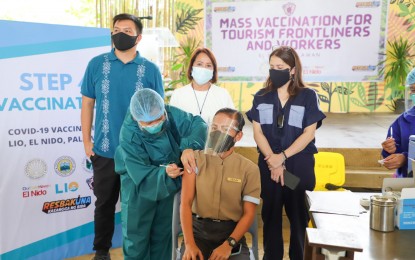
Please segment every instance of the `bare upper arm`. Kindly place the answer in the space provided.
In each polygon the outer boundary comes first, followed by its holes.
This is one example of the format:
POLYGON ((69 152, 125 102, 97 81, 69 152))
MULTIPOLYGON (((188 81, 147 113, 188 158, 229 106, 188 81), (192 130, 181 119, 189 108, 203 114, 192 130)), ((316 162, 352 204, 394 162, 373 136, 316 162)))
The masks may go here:
POLYGON ((192 173, 190 173, 190 174, 185 171, 182 178, 182 182, 181 201, 182 205, 187 205, 191 207, 194 198, 196 187, 196 174, 192 173))
POLYGON ((253 120, 252 122, 254 133, 255 134, 263 134, 262 129, 260 123, 257 122, 253 120))
POLYGON ((87 107, 89 108, 92 107, 92 109, 95 103, 95 99, 87 97, 88 96, 82 96, 82 107, 86 106, 87 107))

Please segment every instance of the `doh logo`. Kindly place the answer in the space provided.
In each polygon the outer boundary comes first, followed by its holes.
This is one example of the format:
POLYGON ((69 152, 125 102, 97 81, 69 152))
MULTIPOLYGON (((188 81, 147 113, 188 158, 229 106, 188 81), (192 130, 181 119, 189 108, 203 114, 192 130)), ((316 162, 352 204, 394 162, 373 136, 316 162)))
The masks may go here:
POLYGON ((283 9, 285 13, 288 16, 292 16, 290 15, 294 14, 296 7, 296 5, 292 3, 287 3, 283 5, 283 9))
POLYGON ((63 212, 72 210, 76 210, 86 208, 91 204, 91 196, 87 196, 85 197, 77 196, 79 197, 75 198, 60 200, 54 201, 44 202, 43 206, 42 211, 47 214, 54 213, 63 212))

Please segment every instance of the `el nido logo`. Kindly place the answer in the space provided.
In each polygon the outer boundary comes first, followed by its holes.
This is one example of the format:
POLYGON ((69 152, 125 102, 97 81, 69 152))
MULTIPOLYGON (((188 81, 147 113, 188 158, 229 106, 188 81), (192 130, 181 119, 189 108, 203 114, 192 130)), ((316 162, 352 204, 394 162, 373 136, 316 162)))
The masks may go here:
POLYGON ((43 185, 29 186, 26 186, 22 187, 22 197, 25 198, 34 197, 43 196, 47 194, 47 189, 49 189, 51 185, 47 184, 43 185))

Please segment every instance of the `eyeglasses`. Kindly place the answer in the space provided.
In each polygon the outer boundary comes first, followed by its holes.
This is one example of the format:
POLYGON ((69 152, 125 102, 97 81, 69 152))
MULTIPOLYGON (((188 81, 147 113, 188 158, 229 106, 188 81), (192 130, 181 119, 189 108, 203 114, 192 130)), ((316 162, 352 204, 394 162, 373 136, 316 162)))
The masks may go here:
POLYGON ((277 127, 279 128, 283 128, 284 120, 284 114, 280 114, 279 116, 278 114, 277 121, 277 127))

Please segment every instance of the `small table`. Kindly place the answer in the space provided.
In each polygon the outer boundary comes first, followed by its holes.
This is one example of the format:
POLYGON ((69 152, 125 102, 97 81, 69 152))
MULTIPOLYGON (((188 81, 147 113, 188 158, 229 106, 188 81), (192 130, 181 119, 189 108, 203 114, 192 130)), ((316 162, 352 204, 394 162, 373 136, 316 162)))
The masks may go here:
MULTIPOLYGON (((325 232, 341 232, 354 234, 358 239, 363 252, 354 252, 354 259, 360 259, 364 260, 375 259, 393 259, 397 260, 402 259, 415 259, 415 230, 400 230, 396 229, 392 232, 383 232, 372 230, 370 227, 370 212, 368 211, 357 216, 353 216, 332 214, 311 212, 310 215, 314 226, 319 230, 325 230, 325 232)), ((374 194, 363 193, 357 195, 368 198, 374 194)), ((327 192, 327 196, 330 196, 330 192, 327 192)))
POLYGON ((314 228, 306 228, 306 236, 305 240, 306 244, 304 255, 304 259, 317 260, 324 260, 326 255, 322 254, 323 249, 334 255, 341 256, 341 259, 354 259, 354 252, 362 252, 363 250, 357 238, 354 234, 350 233, 340 232, 329 230, 314 228))

